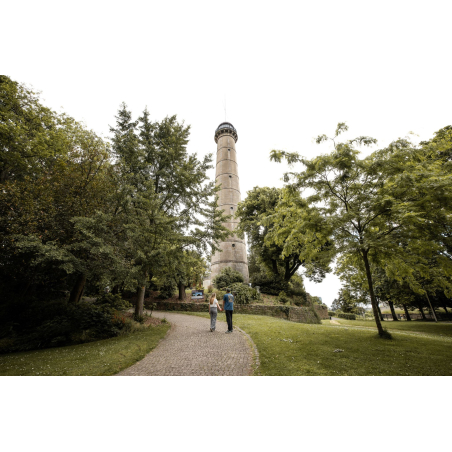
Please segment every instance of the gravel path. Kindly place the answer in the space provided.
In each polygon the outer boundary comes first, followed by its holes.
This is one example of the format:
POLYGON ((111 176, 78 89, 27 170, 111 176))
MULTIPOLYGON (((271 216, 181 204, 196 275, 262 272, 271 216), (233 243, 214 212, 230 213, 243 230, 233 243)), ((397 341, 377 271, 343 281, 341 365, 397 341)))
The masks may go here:
POLYGON ((152 315, 160 318, 164 317, 173 325, 165 339, 150 353, 141 361, 116 375, 159 376, 216 376, 220 375, 235 376, 252 375, 254 352, 250 340, 236 328, 232 334, 225 334, 227 323, 217 321, 216 332, 210 332, 210 319, 167 312, 154 312, 152 315))

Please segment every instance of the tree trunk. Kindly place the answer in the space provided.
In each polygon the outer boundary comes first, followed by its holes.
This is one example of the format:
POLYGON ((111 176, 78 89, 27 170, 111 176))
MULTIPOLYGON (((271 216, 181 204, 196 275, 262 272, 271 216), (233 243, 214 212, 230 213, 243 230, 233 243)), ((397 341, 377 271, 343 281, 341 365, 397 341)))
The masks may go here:
POLYGON ((423 310, 423 308, 419 303, 418 308, 421 314, 423 320, 426 320, 426 318, 425 314, 423 310))
POLYGON ((278 267, 277 269, 277 264, 276 260, 272 259, 272 267, 273 273, 277 276, 279 276, 278 267))
POLYGON ((382 316, 381 310, 379 306, 379 302, 377 302, 377 308, 380 320, 383 321, 384 321, 383 314, 382 316))
POLYGON ((182 301, 185 300, 186 296, 185 291, 185 285, 181 282, 179 282, 178 287, 179 294, 178 299, 182 301))
POLYGON ((428 301, 432 314, 435 321, 436 322, 438 321, 436 315, 436 314, 431 303, 429 298, 428 295, 427 290, 426 293, 425 291, 426 297, 428 301))
POLYGON ((143 316, 144 301, 145 295, 145 285, 138 287, 138 289, 137 300, 135 308, 135 316, 143 316))
POLYGON ((376 297, 375 297, 373 288, 373 284, 368 257, 368 251, 362 251, 362 255, 365 266, 371 301, 373 312, 379 335, 382 336, 384 335, 384 331, 382 327, 378 313, 376 297))
POLYGON ((403 306, 405 313, 407 321, 411 321, 411 318, 406 305, 403 305, 403 306))
POLYGON ((388 304, 389 304, 392 316, 394 321, 398 321, 398 319, 394 309, 394 305, 393 302, 388 300, 388 304))
POLYGON ((84 274, 79 274, 72 290, 70 294, 69 301, 69 303, 71 303, 75 304, 79 302, 82 296, 86 282, 86 275, 84 274))
POLYGON ((7 177, 7 171, 6 169, 2 169, 4 170, 0 171, 0 183, 4 183, 6 181, 7 177))
POLYGON ((451 317, 448 311, 445 303, 443 301, 442 305, 444 309, 448 319, 449 319, 450 321, 451 317))

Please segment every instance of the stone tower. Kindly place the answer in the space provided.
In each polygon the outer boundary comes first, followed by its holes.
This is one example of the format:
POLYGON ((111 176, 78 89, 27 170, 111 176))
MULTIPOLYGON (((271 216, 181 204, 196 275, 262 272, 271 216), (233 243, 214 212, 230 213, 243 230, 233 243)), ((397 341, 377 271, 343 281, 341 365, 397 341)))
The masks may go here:
MULTIPOLYGON (((233 125, 227 122, 223 122, 217 127, 214 138, 217 145, 216 172, 216 184, 221 186, 219 193, 218 207, 227 215, 235 215, 237 206, 241 199, 239 183, 237 159, 235 145, 238 139, 237 132, 233 125)), ((219 246, 222 252, 217 252, 212 256, 210 281, 212 282, 215 277, 222 269, 229 266, 243 275, 245 283, 249 281, 247 257, 245 241, 233 235, 224 242, 221 242, 219 246)), ((237 226, 239 219, 232 218, 224 224, 227 228, 233 231, 237 226)))

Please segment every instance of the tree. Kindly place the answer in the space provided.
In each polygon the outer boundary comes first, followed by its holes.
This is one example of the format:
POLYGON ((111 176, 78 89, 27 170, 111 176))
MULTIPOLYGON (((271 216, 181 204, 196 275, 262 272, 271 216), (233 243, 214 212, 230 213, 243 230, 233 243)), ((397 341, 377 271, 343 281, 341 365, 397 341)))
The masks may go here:
MULTIPOLYGON (((307 198, 308 205, 318 205, 317 209, 321 218, 327 221, 334 239, 336 253, 358 256, 364 264, 370 297, 379 334, 383 337, 384 333, 379 319, 369 259, 369 255, 374 249, 391 248, 388 237, 399 228, 400 212, 396 208, 389 192, 382 193, 385 179, 376 166, 366 159, 360 160, 355 145, 373 145, 377 140, 367 137, 361 137, 342 143, 336 143, 338 136, 349 128, 343 123, 339 123, 333 139, 334 149, 331 154, 317 157, 311 160, 304 159, 297 154, 292 154, 282 151, 272 151, 271 159, 279 162, 284 158, 290 163, 302 162, 306 167, 306 171, 291 174, 294 180, 287 194, 289 201, 298 190, 313 189, 315 194, 307 198)), ((325 134, 317 138, 317 144, 329 139, 325 134)))
POLYGON ((106 207, 106 201, 112 188, 108 158, 108 149, 103 140, 76 122, 68 120, 65 126, 60 128, 59 135, 63 137, 64 147, 58 154, 53 149, 47 153, 43 151, 39 159, 34 155, 29 158, 34 169, 32 173, 18 172, 22 164, 26 167, 27 156, 9 172, 0 192, 0 238, 4 255, 0 278, 4 293, 20 294, 19 298, 30 296, 45 296, 49 289, 62 290, 72 283, 70 300, 75 303, 80 299, 87 274, 106 270, 113 257, 112 249, 98 243, 94 246, 92 231, 90 240, 83 245, 81 236, 83 224, 87 225, 88 219, 96 217, 98 211, 106 207), (74 281, 70 279, 76 275, 82 275, 74 281))
MULTIPOLYGON (((308 160, 280 151, 272 151, 272 158, 279 162, 283 157, 291 163, 302 162, 307 168, 301 173, 290 173, 293 179, 292 190, 312 188, 315 194, 307 199, 309 204, 317 204, 331 227, 337 251, 343 258, 346 266, 362 264, 379 334, 384 335, 378 316, 378 305, 375 293, 373 268, 381 268, 391 281, 406 282, 414 292, 427 295, 427 290, 417 275, 434 277, 428 270, 430 262, 435 261, 435 284, 447 292, 451 291, 450 280, 451 260, 441 249, 444 235, 440 228, 431 228, 432 221, 427 213, 431 204, 437 204, 445 220, 450 211, 452 176, 449 170, 445 173, 440 170, 446 163, 429 158, 424 149, 415 148, 407 139, 400 139, 392 143, 388 148, 375 152, 365 159, 359 159, 355 145, 370 145, 377 142, 373 138, 361 137, 342 143, 336 143, 337 137, 348 128, 344 123, 339 123, 333 140, 334 149, 331 154, 308 160), (422 231, 430 228, 430 236, 426 236, 422 231)), ((325 134, 317 138, 318 144, 329 139, 325 134)), ((441 146, 441 157, 447 155, 443 140, 441 146)))
POLYGON ((353 293, 350 288, 344 287, 339 290, 338 296, 335 300, 334 298, 331 308, 333 311, 339 310, 345 313, 353 313, 357 311, 358 306, 361 302, 353 293))
POLYGON ((252 254, 250 277, 254 285, 267 286, 278 285, 275 289, 277 293, 287 289, 289 282, 301 267, 310 279, 317 281, 321 281, 329 270, 329 266, 331 245, 326 237, 319 234, 308 243, 298 239, 307 231, 300 230, 301 224, 290 215, 291 210, 295 205, 299 208, 306 208, 306 203, 302 198, 292 197, 290 207, 284 197, 284 190, 275 188, 257 187, 247 193, 247 198, 238 205, 237 215, 241 219, 237 230, 240 235, 247 234, 252 254), (321 252, 315 254, 315 257, 307 255, 311 246, 320 247, 321 252), (254 264, 257 271, 252 270, 254 264))
MULTIPOLYGON (((116 166, 121 182, 116 213, 122 215, 123 221, 128 232, 133 271, 129 281, 136 281, 138 288, 138 299, 136 307, 136 315, 142 315, 146 283, 162 270, 169 257, 174 262, 183 262, 190 253, 196 250, 207 251, 209 246, 215 250, 219 242, 231 233, 221 224, 226 218, 217 208, 216 194, 218 190, 214 183, 207 180, 207 171, 211 168, 212 156, 208 155, 200 162, 195 154, 189 155, 186 150, 190 128, 178 122, 176 116, 168 117, 160 122, 151 123, 147 109, 137 121, 133 121, 126 105, 122 104, 117 116, 116 128, 111 128, 113 147, 117 160, 116 166)), ((181 275, 180 268, 171 264, 167 269, 181 275)), ((178 281, 183 286, 184 277, 178 281)))

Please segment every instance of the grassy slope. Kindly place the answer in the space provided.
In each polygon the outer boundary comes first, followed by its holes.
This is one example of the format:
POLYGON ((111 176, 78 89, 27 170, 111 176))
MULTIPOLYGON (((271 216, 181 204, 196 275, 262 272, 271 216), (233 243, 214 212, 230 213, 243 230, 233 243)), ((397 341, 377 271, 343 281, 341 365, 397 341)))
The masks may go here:
MULTIPOLYGON (((259 351, 261 364, 259 370, 260 375, 452 375, 452 339, 435 333, 434 328, 430 330, 432 336, 421 336, 393 333, 394 340, 380 339, 372 329, 356 328, 324 324, 320 325, 310 325, 294 323, 270 317, 236 314, 233 322, 251 336, 259 351), (335 349, 341 349, 345 352, 334 353, 335 349)), ((218 319, 225 321, 223 312, 218 319)), ((200 316, 207 317, 205 313, 195 313, 200 316)))
POLYGON ((88 375, 92 376, 105 375, 112 375, 130 366, 141 359, 154 348, 165 335, 170 326, 163 324, 127 335, 95 342, 72 346, 25 352, 4 355, 0 355, 0 375, 20 376, 25 375, 50 375, 54 376, 73 375, 88 375))

